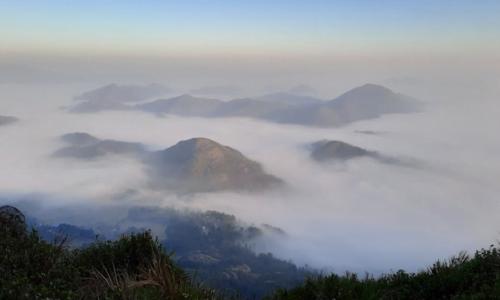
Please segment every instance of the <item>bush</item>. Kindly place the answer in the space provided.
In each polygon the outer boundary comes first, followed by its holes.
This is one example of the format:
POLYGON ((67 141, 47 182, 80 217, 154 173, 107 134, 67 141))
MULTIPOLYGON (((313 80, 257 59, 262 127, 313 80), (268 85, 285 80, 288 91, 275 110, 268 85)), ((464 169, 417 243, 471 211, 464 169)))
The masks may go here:
POLYGON ((478 299, 500 299, 500 250, 492 245, 489 249, 481 249, 471 258, 464 252, 444 262, 438 261, 428 268, 417 273, 407 273, 401 270, 393 274, 385 275, 375 279, 367 275, 361 279, 354 274, 348 273, 342 276, 334 274, 315 278, 307 278, 305 284, 288 290, 283 289, 277 290, 275 294, 266 299, 284 300, 293 299, 335 299, 340 300, 385 299, 389 300, 402 299, 416 300, 425 299, 448 299, 453 300, 478 299))
POLYGON ((57 237, 52 244, 44 241, 33 228, 29 234, 17 236, 8 227, 0 226, 0 299, 195 299, 216 299, 221 298, 213 290, 198 284, 179 266, 171 259, 172 253, 168 254, 157 239, 153 239, 149 231, 121 237, 115 241, 103 241, 98 239, 87 248, 79 249, 71 249, 67 243, 67 238, 57 237))

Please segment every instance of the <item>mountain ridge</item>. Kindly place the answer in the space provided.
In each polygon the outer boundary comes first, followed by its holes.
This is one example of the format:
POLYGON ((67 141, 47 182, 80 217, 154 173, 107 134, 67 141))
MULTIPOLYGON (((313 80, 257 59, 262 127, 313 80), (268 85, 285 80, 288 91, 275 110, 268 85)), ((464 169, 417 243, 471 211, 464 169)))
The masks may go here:
POLYGON ((109 102, 103 104, 87 102, 86 107, 75 107, 71 112, 96 112, 102 110, 140 110, 157 114, 170 114, 185 117, 219 118, 224 117, 245 117, 263 120, 276 123, 300 125, 318 127, 338 127, 357 121, 377 118, 385 114, 398 113, 409 113, 421 111, 423 107, 423 102, 402 94, 396 93, 385 87, 373 84, 367 84, 355 88, 331 100, 326 101, 306 96, 289 96, 289 100, 277 101, 285 94, 278 94, 278 98, 270 100, 249 98, 234 99, 226 102, 217 99, 207 98, 199 98, 186 94, 166 99, 159 99, 151 102, 130 106, 121 103, 109 102), (298 101, 299 104, 287 103, 287 101, 292 102, 298 101), (308 103, 300 103, 304 100, 308 103))

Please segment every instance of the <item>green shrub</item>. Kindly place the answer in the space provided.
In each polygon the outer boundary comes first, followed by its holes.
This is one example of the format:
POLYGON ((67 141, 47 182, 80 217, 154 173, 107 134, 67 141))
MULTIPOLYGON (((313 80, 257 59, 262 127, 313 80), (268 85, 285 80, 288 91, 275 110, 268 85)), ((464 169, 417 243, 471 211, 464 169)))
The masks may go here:
POLYGON ((400 299, 419 300, 424 299, 428 300, 437 299, 463 300, 468 299, 500 299, 500 251, 492 245, 489 249, 482 249, 476 252, 472 258, 463 252, 447 261, 438 261, 427 269, 416 273, 407 273, 401 270, 393 274, 384 275, 376 279, 369 276, 358 278, 355 274, 347 273, 342 276, 332 274, 328 276, 310 277, 306 279, 306 283, 288 290, 284 289, 277 290, 274 295, 267 297, 267 299, 325 299, 348 300, 380 299, 393 300, 400 299))
POLYGON ((220 297, 211 289, 198 284, 178 265, 171 259, 172 253, 168 254, 158 241, 152 237, 150 231, 121 237, 115 241, 103 241, 98 239, 87 248, 71 250, 65 238, 57 237, 52 244, 44 241, 33 228, 29 234, 19 236, 13 234, 9 228, 0 225, 0 299, 158 299, 219 299, 220 297))

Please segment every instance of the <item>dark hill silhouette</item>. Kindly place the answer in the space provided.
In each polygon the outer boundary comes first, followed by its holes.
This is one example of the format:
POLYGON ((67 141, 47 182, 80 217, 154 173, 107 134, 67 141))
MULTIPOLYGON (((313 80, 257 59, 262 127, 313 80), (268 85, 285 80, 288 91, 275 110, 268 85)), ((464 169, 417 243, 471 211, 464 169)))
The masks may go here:
POLYGON ((205 95, 230 95, 235 96, 240 95, 243 93, 243 89, 237 86, 233 85, 226 85, 224 86, 208 86, 192 90, 191 91, 192 94, 205 95))
POLYGON ((14 117, 8 116, 0 116, 0 126, 10 124, 19 121, 19 119, 14 117))

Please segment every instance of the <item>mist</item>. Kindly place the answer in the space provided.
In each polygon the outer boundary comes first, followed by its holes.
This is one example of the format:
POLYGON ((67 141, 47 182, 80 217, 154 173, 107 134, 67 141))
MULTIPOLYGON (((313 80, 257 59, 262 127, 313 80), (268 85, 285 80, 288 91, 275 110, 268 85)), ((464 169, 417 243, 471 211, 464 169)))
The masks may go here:
MULTIPOLYGON (((18 117, 20 122, 0 127, 1 142, 0 153, 0 204, 18 205, 28 214, 55 224, 63 222, 85 226, 95 222, 113 223, 126 216, 128 208, 136 206, 171 207, 196 210, 215 210, 232 214, 246 224, 270 224, 284 230, 289 235, 286 240, 264 240, 257 249, 297 263, 340 272, 346 270, 379 274, 403 269, 413 271, 424 268, 439 258, 446 258, 462 250, 472 251, 493 244, 498 237, 500 159, 499 80, 491 79, 474 85, 468 77, 450 83, 446 78, 410 82, 393 80, 389 76, 372 82, 385 84, 396 92, 404 92, 426 102, 426 110, 418 113, 385 115, 377 119, 356 122, 339 128, 321 128, 276 124, 241 118, 206 119, 200 118, 185 118, 168 115, 164 118, 138 111, 102 112, 95 114, 71 114, 58 107, 74 105, 72 97, 101 86, 96 82, 45 84, 0 84, 0 114, 18 117), (65 145, 58 137, 71 132, 86 132, 98 138, 143 143, 149 150, 160 150, 192 137, 205 137, 238 150, 249 158, 262 164, 267 172, 285 180, 286 188, 258 193, 221 192, 180 195, 148 189, 148 175, 139 161, 123 156, 107 156, 89 161, 50 158, 53 152, 65 145), (306 145, 322 139, 338 140, 389 156, 419 162, 416 167, 383 164, 367 157, 341 163, 321 164, 312 160, 306 145), (355 131, 373 131, 385 134, 362 134, 355 131)), ((354 81, 337 83, 330 89, 322 89, 327 79, 319 80, 310 77, 308 82, 292 78, 278 80, 279 86, 289 88, 300 83, 306 83, 319 88, 326 100, 354 87, 354 81)), ((238 84, 251 93, 258 94, 262 79, 247 84, 220 79, 214 84, 238 84)), ((199 79, 188 83, 167 85, 177 92, 198 88, 210 82, 199 79)), ((155 233, 162 235, 162 228, 153 228, 155 233)), ((150 78, 135 78, 141 84, 150 78)))

